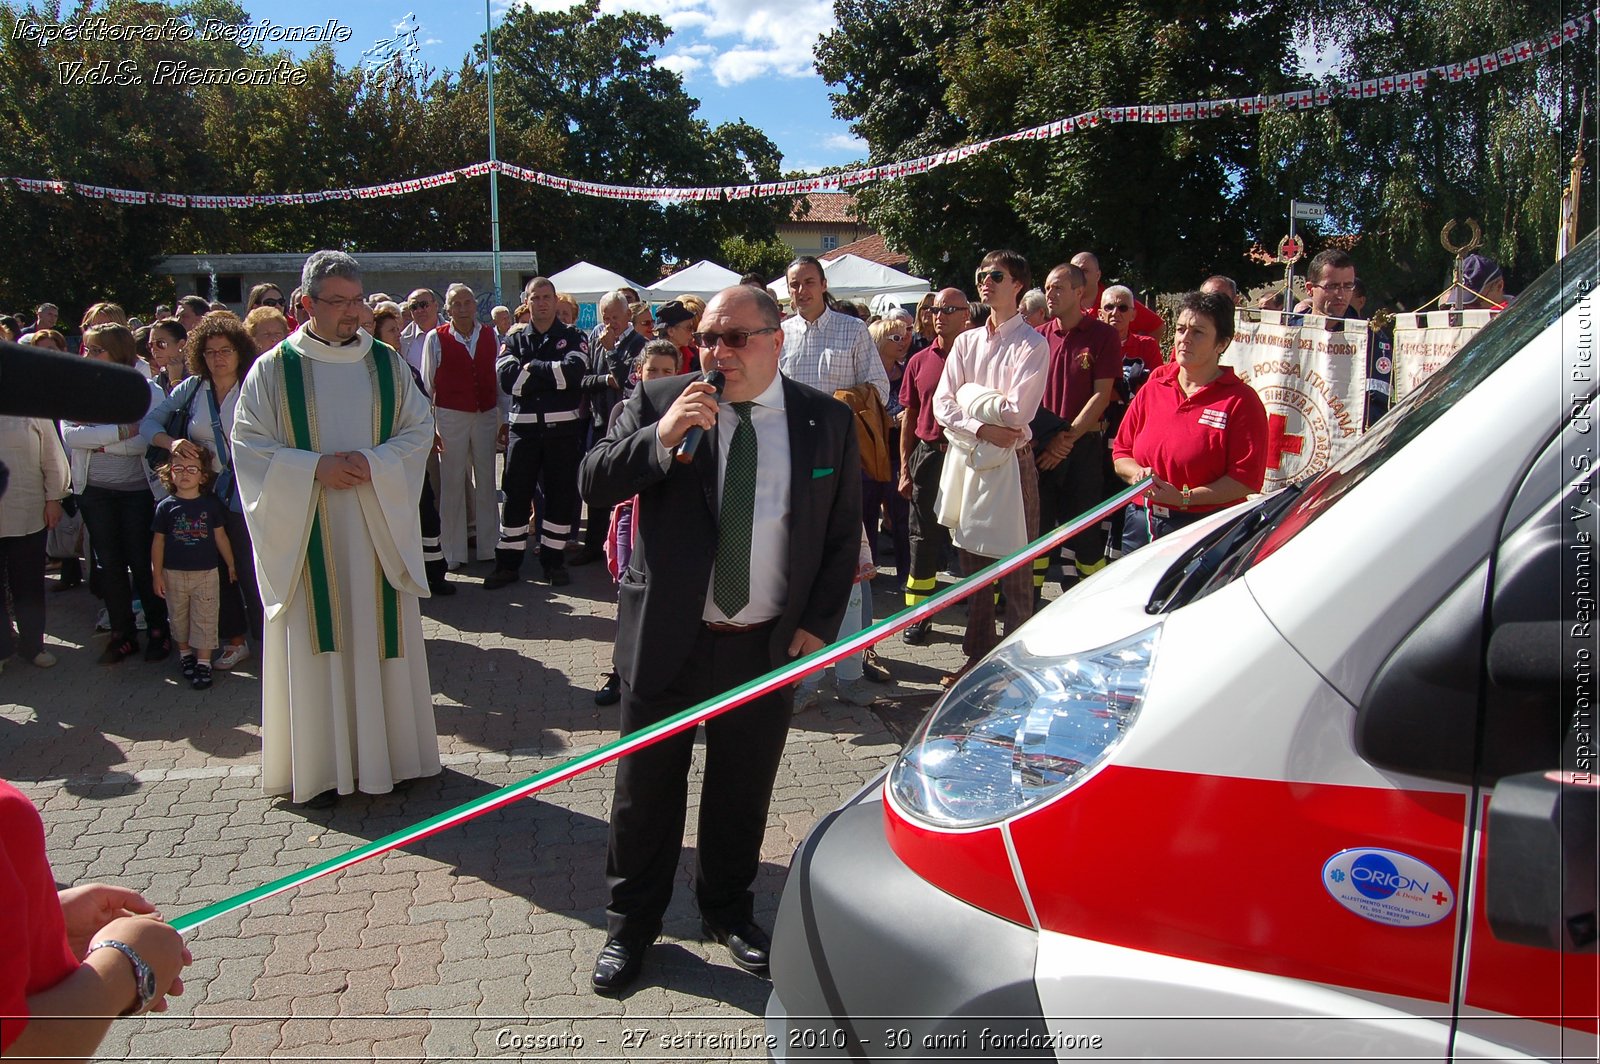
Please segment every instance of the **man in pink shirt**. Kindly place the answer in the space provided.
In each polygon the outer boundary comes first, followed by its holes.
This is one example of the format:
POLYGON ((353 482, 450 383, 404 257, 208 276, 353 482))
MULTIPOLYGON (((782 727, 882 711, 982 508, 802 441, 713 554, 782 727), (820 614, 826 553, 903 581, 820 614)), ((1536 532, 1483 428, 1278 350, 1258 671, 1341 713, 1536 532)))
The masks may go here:
MULTIPOLYGON (((953 343, 933 400, 934 417, 948 432, 1014 451, 1014 460, 996 471, 1007 475, 1013 465, 1020 484, 1021 513, 961 512, 950 526, 966 574, 970 575, 1004 553, 976 553, 965 546, 978 540, 1007 539, 1018 547, 1038 536, 1039 504, 1037 472, 1031 453, 1029 427, 1045 392, 1050 354, 1046 340, 1019 315, 1019 299, 1032 283, 1027 259, 1012 251, 989 252, 981 262, 976 279, 980 300, 991 311, 984 325, 961 334, 953 343), (963 397, 963 385, 977 385, 999 394, 984 401, 985 419, 974 416, 977 404, 963 397)), ((970 598, 964 646, 966 665, 943 679, 947 687, 985 656, 997 643, 993 596, 981 590, 970 598)), ((1005 631, 1009 634, 1032 615, 1032 571, 1025 566, 1000 582, 1006 599, 1005 631)), ((946 464, 954 460, 954 448, 946 464)))

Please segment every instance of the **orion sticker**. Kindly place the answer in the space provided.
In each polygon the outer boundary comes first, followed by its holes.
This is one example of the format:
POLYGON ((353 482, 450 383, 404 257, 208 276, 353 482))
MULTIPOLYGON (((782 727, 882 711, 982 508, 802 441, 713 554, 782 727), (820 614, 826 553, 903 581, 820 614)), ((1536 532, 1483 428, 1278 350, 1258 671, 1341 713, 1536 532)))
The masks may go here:
POLYGON ((1445 877, 1424 862, 1398 851, 1374 848, 1356 848, 1342 851, 1329 858, 1322 868, 1322 881, 1326 890, 1341 906, 1363 918, 1392 926, 1407 927, 1425 926, 1442 920, 1453 911, 1455 900, 1454 890, 1445 877))

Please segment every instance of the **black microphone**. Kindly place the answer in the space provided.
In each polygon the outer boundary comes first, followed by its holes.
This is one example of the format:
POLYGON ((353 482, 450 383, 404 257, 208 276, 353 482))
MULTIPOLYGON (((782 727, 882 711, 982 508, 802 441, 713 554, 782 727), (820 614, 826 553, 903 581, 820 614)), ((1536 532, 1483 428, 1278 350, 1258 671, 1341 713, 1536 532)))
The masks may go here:
MULTIPOLYGON (((697 425, 691 427, 684 436, 675 454, 675 461, 684 464, 692 462, 694 453, 705 430, 697 425)), ((720 370, 712 369, 702 375, 701 380, 712 385, 719 400, 720 400, 725 384, 725 376, 720 370)))
POLYGON ((63 354, 0 340, 0 414, 103 424, 129 424, 141 420, 151 406, 152 394, 149 384, 136 369, 93 359, 63 354))

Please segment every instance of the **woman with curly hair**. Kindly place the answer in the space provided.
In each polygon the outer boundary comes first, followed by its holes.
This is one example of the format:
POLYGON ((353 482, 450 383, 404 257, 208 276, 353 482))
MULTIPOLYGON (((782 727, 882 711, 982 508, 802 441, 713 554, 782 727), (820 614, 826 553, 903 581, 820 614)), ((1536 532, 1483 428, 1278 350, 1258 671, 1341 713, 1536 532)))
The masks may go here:
POLYGON ((221 637, 227 643, 213 665, 227 671, 249 656, 249 634, 261 641, 264 614, 255 573, 252 548, 234 478, 231 439, 240 383, 257 356, 256 345, 240 321, 230 315, 208 315, 187 337, 187 360, 190 377, 147 415, 140 428, 153 447, 168 449, 174 459, 200 460, 202 445, 210 451, 212 468, 218 477, 212 490, 227 509, 226 532, 237 562, 238 584, 231 587, 223 580, 218 624, 221 637))

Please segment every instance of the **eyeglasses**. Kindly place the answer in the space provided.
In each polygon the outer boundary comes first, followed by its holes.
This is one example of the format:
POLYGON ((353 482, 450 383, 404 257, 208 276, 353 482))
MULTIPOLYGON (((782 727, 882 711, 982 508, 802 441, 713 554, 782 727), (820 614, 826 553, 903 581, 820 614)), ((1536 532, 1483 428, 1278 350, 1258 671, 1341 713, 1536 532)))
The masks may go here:
POLYGON ((891 341, 898 343, 903 341, 905 337, 903 333, 895 333, 891 334, 888 334, 886 338, 891 341))
POLYGON ((326 299, 322 297, 311 296, 313 300, 328 306, 336 311, 341 312, 359 307, 364 304, 364 297, 357 297, 346 299, 326 299))
POLYGON ((107 353, 106 349, 100 346, 85 343, 82 348, 84 355, 104 354, 107 353))
POLYGON ((236 350, 231 344, 225 348, 208 348, 203 351, 203 356, 207 358, 218 358, 225 357, 237 354, 236 350))
POLYGON ((1112 303, 1103 305, 1101 309, 1103 313, 1122 312, 1129 312, 1134 308, 1129 304, 1112 303))
POLYGON ((273 299, 271 298, 264 298, 260 300, 260 305, 281 308, 286 306, 286 300, 282 298, 273 299))
POLYGON ((703 332, 695 333, 693 338, 697 345, 708 350, 714 349, 721 343, 734 350, 744 349, 752 336, 777 332, 777 327, 768 327, 757 330, 731 330, 724 332, 703 332))
POLYGON ((966 307, 937 305, 929 308, 932 314, 939 315, 964 314, 970 314, 970 309, 966 307))
POLYGON ((1356 282, 1343 282, 1327 284, 1308 282, 1308 287, 1313 287, 1320 288, 1327 291, 1341 292, 1353 292, 1356 286, 1356 282))
POLYGON ((1007 275, 1005 271, 1000 269, 991 269, 987 270, 979 270, 976 274, 976 282, 980 284, 986 280, 992 283, 998 283, 1007 279, 1007 275))
POLYGON ((153 348, 164 348, 180 346, 178 342, 163 338, 151 337, 148 344, 153 348))
POLYGON ((169 465, 170 472, 177 474, 201 474, 203 471, 201 467, 196 465, 169 465))

